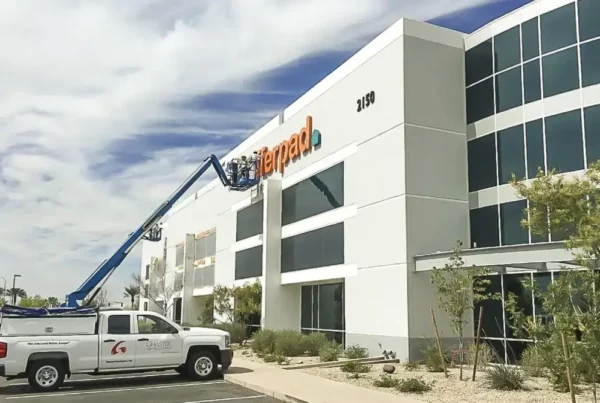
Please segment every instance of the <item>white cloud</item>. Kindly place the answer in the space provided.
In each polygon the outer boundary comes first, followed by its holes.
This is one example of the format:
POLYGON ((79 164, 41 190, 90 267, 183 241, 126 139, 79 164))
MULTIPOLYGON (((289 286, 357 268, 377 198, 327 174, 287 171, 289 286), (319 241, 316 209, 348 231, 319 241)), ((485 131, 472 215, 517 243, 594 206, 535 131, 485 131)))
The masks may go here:
MULTIPOLYGON (((105 177, 94 171, 99 163, 110 164, 105 147, 143 134, 156 133, 178 118, 182 122, 181 133, 211 133, 221 136, 241 136, 240 127, 256 127, 272 114, 272 110, 259 110, 251 114, 214 113, 177 108, 178 103, 211 93, 230 91, 256 91, 255 80, 272 70, 317 52, 354 48, 402 16, 423 20, 491 0, 300 0, 296 1, 256 0, 185 1, 181 0, 126 1, 35 1, 23 0, 0 2, 0 166, 0 274, 10 282, 14 273, 23 274, 17 283, 31 294, 62 296, 75 289, 172 190, 195 168, 195 162, 212 152, 224 153, 224 145, 158 150, 142 163, 129 165, 105 177), (233 122, 238 116, 244 125, 233 122)), ((134 252, 108 283, 111 298, 118 298, 132 271, 139 269, 139 251, 134 252)))

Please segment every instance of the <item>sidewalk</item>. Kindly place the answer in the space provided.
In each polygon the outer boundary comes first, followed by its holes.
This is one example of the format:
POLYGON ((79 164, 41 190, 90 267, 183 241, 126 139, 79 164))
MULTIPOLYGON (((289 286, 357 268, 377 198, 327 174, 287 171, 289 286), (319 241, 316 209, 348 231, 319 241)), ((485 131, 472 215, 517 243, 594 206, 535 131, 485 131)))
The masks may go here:
POLYGON ((289 403, 400 403, 423 403, 408 396, 400 396, 334 381, 305 373, 298 370, 284 370, 268 365, 248 361, 235 357, 232 367, 225 373, 225 380, 289 403))

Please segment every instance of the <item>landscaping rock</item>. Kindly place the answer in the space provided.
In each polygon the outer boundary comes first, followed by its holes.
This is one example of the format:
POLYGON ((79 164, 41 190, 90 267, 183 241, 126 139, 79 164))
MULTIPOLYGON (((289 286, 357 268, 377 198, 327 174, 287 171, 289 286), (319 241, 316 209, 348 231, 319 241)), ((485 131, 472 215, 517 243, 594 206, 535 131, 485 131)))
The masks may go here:
POLYGON ((395 366, 387 364, 383 366, 383 372, 387 373, 388 374, 392 374, 394 373, 396 369, 395 366))

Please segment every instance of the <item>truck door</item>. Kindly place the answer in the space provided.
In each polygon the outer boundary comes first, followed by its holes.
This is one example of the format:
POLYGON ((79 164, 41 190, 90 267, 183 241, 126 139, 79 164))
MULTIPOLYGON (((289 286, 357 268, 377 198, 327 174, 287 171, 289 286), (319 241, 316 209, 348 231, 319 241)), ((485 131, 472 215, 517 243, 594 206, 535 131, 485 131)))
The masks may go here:
POLYGON ((113 369, 122 369, 133 368, 135 365, 137 335, 132 332, 133 315, 120 313, 104 313, 101 327, 100 340, 100 362, 99 366, 100 370, 113 369))
POLYGON ((182 346, 182 339, 177 329, 166 321, 160 317, 149 313, 140 314, 135 315, 137 316, 136 324, 138 333, 136 356, 136 367, 152 367, 177 365, 181 362, 182 346))

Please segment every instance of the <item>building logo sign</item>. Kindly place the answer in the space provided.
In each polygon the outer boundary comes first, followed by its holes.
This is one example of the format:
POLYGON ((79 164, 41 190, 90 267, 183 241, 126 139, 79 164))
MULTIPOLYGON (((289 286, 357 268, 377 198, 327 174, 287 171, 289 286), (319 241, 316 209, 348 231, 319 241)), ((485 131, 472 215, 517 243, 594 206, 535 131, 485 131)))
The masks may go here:
POLYGON ((259 166, 259 176, 263 176, 271 173, 275 171, 283 173, 285 166, 288 162, 297 159, 301 154, 305 154, 312 150, 312 148, 319 146, 321 142, 321 134, 319 130, 313 128, 312 116, 307 116, 305 125, 298 133, 294 133, 289 139, 282 142, 270 150, 268 147, 263 147, 259 152, 260 157, 259 166))

